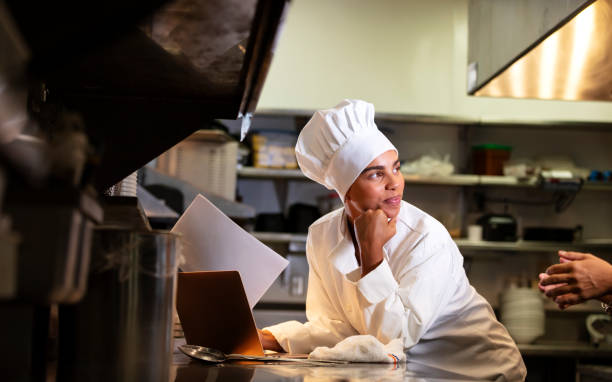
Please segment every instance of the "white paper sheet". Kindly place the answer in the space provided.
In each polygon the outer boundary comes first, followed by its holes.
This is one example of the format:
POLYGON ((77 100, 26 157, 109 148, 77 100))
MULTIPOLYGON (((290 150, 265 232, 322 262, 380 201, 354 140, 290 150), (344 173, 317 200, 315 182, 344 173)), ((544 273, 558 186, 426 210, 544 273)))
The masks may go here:
POLYGON ((184 271, 227 270, 239 270, 251 309, 256 304, 273 282, 287 265, 288 261, 266 246, 231 220, 202 195, 197 195, 173 228, 172 232, 181 233, 182 252, 185 262, 181 267, 184 271))

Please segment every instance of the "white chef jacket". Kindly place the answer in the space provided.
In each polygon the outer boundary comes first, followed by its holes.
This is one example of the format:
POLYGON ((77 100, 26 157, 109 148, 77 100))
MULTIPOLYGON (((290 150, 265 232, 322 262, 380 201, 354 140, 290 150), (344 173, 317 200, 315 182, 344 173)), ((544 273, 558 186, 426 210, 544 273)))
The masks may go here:
POLYGON ((463 268, 463 258, 444 226, 427 214, 406 202, 402 201, 396 224, 396 233, 383 247, 384 260, 362 279, 343 208, 325 215, 309 227, 306 250, 309 267, 308 289, 306 303, 307 322, 303 324, 296 321, 285 322, 267 328, 275 337, 284 350, 293 353, 309 353, 317 346, 333 346, 346 337, 359 334, 371 334, 385 344, 395 338, 402 338, 409 365, 426 370, 431 368, 478 379, 524 380, 527 372, 518 349, 506 330, 496 319, 490 305, 470 285, 463 268))

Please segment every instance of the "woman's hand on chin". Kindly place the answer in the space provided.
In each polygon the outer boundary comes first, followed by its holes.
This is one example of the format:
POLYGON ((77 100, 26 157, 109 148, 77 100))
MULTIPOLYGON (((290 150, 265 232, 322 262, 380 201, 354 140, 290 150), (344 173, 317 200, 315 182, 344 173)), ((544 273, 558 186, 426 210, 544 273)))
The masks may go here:
POLYGON ((351 215, 355 217, 353 220, 354 228, 359 248, 362 272, 362 278, 378 266, 383 261, 383 245, 395 235, 396 231, 396 218, 389 219, 382 209, 375 209, 361 210, 357 204, 350 199, 346 205, 351 209, 351 215))

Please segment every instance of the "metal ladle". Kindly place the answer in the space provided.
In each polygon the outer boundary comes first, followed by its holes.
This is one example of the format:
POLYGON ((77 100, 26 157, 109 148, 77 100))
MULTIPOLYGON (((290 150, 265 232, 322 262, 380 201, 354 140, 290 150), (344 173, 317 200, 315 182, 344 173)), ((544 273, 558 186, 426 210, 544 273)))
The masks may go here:
POLYGON ((229 360, 271 361, 294 362, 304 364, 316 365, 335 364, 346 364, 346 361, 320 360, 314 360, 294 358, 271 356, 254 356, 238 354, 226 354, 219 350, 212 348, 195 345, 186 345, 188 344, 178 346, 179 350, 188 356, 195 359, 206 361, 206 362, 219 363, 229 360))

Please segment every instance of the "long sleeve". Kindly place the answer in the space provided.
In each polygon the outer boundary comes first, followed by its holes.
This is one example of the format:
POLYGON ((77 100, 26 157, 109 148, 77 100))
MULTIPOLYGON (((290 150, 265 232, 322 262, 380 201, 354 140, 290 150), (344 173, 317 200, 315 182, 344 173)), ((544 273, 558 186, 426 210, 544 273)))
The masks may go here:
POLYGON ((386 259, 375 269, 361 279, 357 269, 345 276, 348 282, 356 289, 354 304, 358 307, 359 323, 354 323, 360 333, 375 335, 383 344, 397 337, 403 338, 405 348, 409 348, 416 344, 441 313, 450 300, 456 288, 459 272, 463 272, 462 259, 454 243, 443 233, 434 231, 425 236, 414 248, 402 250, 401 246, 393 255, 395 274, 386 259))
POLYGON ((341 229, 343 215, 337 213, 311 226, 307 243, 307 251, 310 268, 307 308, 308 323, 284 323, 271 330, 285 349, 295 352, 309 352, 314 347, 322 345, 330 346, 349 336, 357 334, 371 334, 384 343, 396 338, 402 338, 409 362, 418 367, 434 368, 485 380, 523 380, 526 372, 520 353, 506 330, 497 320, 489 304, 470 285, 462 266, 463 257, 443 225, 405 202, 397 227, 399 232, 384 246, 384 260, 373 270, 362 278, 351 239, 341 229), (316 239, 313 252, 312 238, 316 239))
POLYGON ((332 302, 324 288, 321 278, 312 261, 314 254, 310 235, 309 233, 306 250, 309 261, 309 272, 306 305, 307 322, 303 324, 296 321, 290 321, 264 328, 271 332, 285 351, 296 354, 309 353, 317 346, 332 346, 348 336, 359 334, 346 320, 337 307, 332 302))

